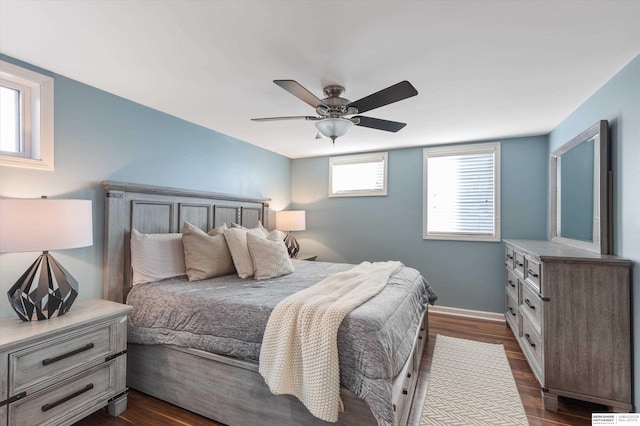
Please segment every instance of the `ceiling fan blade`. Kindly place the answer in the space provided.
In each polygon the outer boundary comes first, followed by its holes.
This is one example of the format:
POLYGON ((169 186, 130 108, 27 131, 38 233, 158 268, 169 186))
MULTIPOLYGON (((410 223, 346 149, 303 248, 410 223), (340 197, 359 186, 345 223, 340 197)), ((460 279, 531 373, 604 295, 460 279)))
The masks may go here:
POLYGON ((320 119, 318 117, 310 116, 285 116, 281 117, 276 117, 256 118, 252 118, 251 121, 262 122, 268 121, 289 120, 301 119, 308 120, 316 120, 320 119))
POLYGON ((370 117, 356 116, 352 118, 358 118, 359 120, 358 126, 364 127, 391 132, 396 132, 400 130, 406 126, 406 123, 379 119, 370 117))
POLYGON ((301 85, 294 80, 274 80, 273 82, 293 95, 297 97, 305 102, 314 108, 314 109, 321 105, 324 105, 323 101, 318 98, 301 85))
POLYGON ((418 94, 417 90, 407 81, 406 80, 379 91, 366 97, 350 103, 347 107, 354 107, 361 113, 411 97, 418 94))

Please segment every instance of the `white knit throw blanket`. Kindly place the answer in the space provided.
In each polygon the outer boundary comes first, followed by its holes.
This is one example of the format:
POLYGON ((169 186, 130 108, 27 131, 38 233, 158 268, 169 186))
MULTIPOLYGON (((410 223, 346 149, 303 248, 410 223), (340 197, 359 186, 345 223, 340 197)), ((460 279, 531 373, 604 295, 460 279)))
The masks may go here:
POLYGON ((293 294, 279 303, 270 315, 263 338, 260 355, 259 371, 273 394, 290 394, 296 396, 314 416, 329 422, 336 422, 343 407, 340 397, 340 375, 337 342, 338 329, 345 316, 352 310, 380 292, 391 276, 404 266, 399 262, 364 262, 350 270, 332 275, 309 288, 293 294))

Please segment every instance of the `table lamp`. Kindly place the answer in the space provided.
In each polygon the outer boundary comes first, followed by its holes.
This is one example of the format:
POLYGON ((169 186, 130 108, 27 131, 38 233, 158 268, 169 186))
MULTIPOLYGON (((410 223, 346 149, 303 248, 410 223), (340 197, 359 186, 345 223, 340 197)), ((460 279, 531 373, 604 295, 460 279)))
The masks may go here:
POLYGON ((14 310, 22 320, 27 321, 34 319, 43 320, 67 313, 78 294, 78 283, 65 268, 54 259, 49 250, 67 249, 90 246, 93 242, 92 213, 92 205, 90 200, 48 199, 44 197, 40 199, 0 199, 0 252, 20 252, 43 251, 31 266, 8 291, 9 300, 14 310))
POLYGON ((305 211, 278 211, 276 214, 276 228, 282 231, 288 231, 288 232, 284 240, 285 245, 291 258, 296 258, 300 248, 298 243, 291 231, 300 231, 306 229, 305 216, 305 211))

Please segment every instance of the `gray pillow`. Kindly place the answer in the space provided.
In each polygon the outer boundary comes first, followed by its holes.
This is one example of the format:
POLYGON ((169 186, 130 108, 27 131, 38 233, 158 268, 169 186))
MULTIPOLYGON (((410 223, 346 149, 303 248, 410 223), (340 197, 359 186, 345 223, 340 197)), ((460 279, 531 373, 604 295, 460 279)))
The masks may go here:
POLYGON ((182 240, 183 240, 186 271, 189 281, 196 281, 229 274, 235 272, 234 266, 224 235, 219 235, 211 236, 192 224, 184 221, 182 240))
POLYGON ((254 268, 254 279, 261 280, 272 278, 291 273, 294 271, 293 265, 289 257, 287 249, 283 241, 277 233, 272 232, 267 239, 248 233, 246 234, 248 248, 254 268))

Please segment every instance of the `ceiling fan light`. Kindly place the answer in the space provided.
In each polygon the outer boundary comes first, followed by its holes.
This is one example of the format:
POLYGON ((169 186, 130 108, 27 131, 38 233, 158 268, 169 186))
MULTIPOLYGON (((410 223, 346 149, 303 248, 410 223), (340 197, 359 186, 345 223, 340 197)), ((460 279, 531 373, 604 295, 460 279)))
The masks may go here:
POLYGON ((344 136, 347 132, 354 124, 351 120, 346 119, 342 118, 327 118, 315 122, 315 125, 320 133, 324 136, 335 140, 336 138, 344 136))

